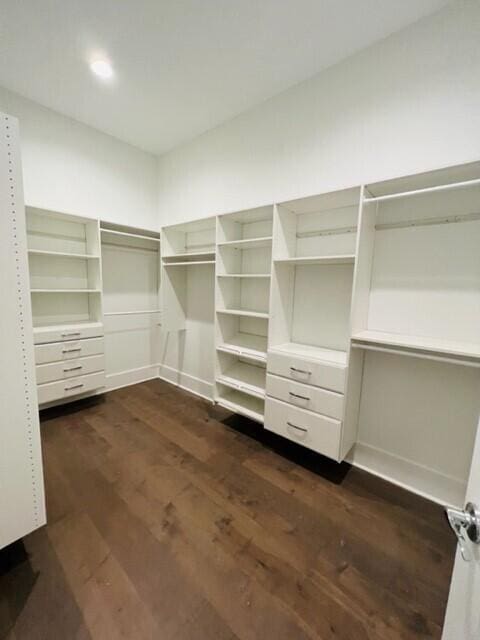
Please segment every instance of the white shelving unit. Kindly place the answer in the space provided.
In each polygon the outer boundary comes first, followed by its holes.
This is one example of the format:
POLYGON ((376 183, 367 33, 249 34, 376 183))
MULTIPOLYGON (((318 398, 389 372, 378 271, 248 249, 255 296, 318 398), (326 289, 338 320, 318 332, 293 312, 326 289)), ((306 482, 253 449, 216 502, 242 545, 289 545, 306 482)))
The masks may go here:
POLYGON ((101 221, 103 288, 103 299, 105 334, 106 380, 108 389, 114 388, 157 377, 160 357, 161 324, 160 285, 160 234, 157 232, 111 224, 101 221))
POLYGON ((102 292, 102 277, 99 228, 99 221, 68 214, 26 207, 26 220, 32 313, 34 332, 38 400, 41 407, 104 388, 102 292), (89 359, 95 353, 95 360, 89 359))
POLYGON ((262 424, 275 433, 338 461, 343 459, 435 500, 462 506, 472 444, 480 407, 480 163, 475 163, 165 227, 159 233, 115 225, 86 218, 28 208, 27 219, 32 306, 40 397, 61 401, 102 390, 104 350, 106 354, 107 389, 159 376, 262 424), (74 377, 76 361, 81 360, 84 386, 76 387, 74 377))
POLYGON ((219 216, 217 223, 216 316, 215 344, 216 348, 215 373, 216 384, 215 399, 219 404, 228 408, 237 407, 237 411, 259 422, 263 422, 266 379, 266 364, 268 333, 271 262, 272 255, 273 207, 269 206, 219 216))
POLYGON ((274 221, 273 268, 270 307, 271 318, 268 344, 266 428, 337 460, 342 460, 354 444, 356 437, 362 354, 350 351, 352 293, 356 258, 360 187, 284 203, 277 206, 274 221), (328 391, 341 394, 341 409, 333 424, 331 417, 323 415, 329 405, 328 391))

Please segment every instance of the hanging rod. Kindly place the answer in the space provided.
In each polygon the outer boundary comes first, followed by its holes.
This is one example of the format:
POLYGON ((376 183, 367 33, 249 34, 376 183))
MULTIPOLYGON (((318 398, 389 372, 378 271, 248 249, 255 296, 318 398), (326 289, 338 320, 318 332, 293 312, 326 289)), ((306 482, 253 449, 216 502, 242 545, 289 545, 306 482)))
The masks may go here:
POLYGON ((296 237, 299 238, 303 238, 321 236, 339 235, 344 234, 354 233, 358 230, 356 225, 354 226, 335 228, 331 228, 320 230, 309 231, 301 232, 297 232, 296 237))
POLYGON ((469 214, 455 215, 434 217, 422 219, 413 219, 390 223, 383 223, 375 225, 375 230, 380 231, 380 230, 397 229, 409 227, 415 227, 436 225, 456 223, 467 222, 480 219, 480 213, 471 213, 469 214))
POLYGON ((430 360, 448 363, 458 365, 462 365, 476 368, 480 368, 480 362, 476 361, 444 356, 440 356, 432 355, 429 353, 406 350, 401 348, 399 349, 369 345, 352 341, 352 348, 384 353, 430 360))
POLYGON ((142 234, 138 234, 103 228, 99 229, 103 233, 108 233, 125 237, 129 237, 156 242, 160 242, 160 237, 155 237, 149 236, 142 234))
POLYGON ((161 312, 160 308, 156 310, 147 310, 129 311, 125 311, 105 312, 102 314, 105 316, 114 316, 135 315, 152 314, 161 313, 161 312))
POLYGON ((414 190, 402 192, 381 196, 364 198, 363 203, 377 202, 400 198, 413 196, 426 193, 441 191, 459 188, 464 188, 480 184, 480 179, 475 179, 466 181, 441 185, 414 190))

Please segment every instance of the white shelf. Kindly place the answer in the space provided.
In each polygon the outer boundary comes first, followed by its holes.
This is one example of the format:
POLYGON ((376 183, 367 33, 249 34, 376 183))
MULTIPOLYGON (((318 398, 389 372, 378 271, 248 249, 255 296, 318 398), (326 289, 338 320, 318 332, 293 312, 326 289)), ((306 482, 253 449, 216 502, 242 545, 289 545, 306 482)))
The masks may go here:
POLYGON ((111 312, 105 311, 103 314, 105 317, 116 316, 137 315, 154 314, 162 313, 160 309, 155 309, 153 310, 141 310, 119 311, 109 311, 111 312))
POLYGON ((222 394, 215 400, 219 405, 231 411, 247 417, 259 423, 263 424, 264 420, 264 402, 259 398, 252 396, 246 395, 238 391, 233 390, 222 394))
POLYGON ((267 337, 239 332, 234 336, 217 346, 217 350, 224 352, 246 357, 263 362, 266 362, 267 352, 267 337))
POLYGON ((267 247, 272 244, 272 236, 267 236, 263 237, 251 238, 245 239, 220 242, 218 243, 218 247, 228 247, 242 249, 258 248, 267 247))
POLYGON ((101 289, 78 289, 80 288, 74 289, 50 289, 31 289, 31 293, 58 293, 56 294, 63 293, 101 293, 101 289))
POLYGON ((101 228, 100 230, 102 234, 111 234, 123 237, 140 239, 155 242, 160 243, 160 238, 158 237, 146 235, 135 233, 127 232, 111 229, 101 228))
POLYGON ((247 394, 262 398, 265 398, 266 368, 238 361, 233 364, 225 373, 220 373, 217 377, 217 382, 241 391, 247 394))
POLYGON ((275 259, 274 262, 280 264, 296 264, 300 265, 319 264, 353 264, 355 261, 355 254, 345 254, 343 255, 310 256, 304 257, 299 257, 279 259, 275 259))
POLYGON ((343 366, 347 366, 347 352, 345 351, 335 350, 292 342, 289 342, 271 347, 270 350, 304 358, 308 358, 343 366))
POLYGON ((222 278, 253 278, 266 279, 271 277, 271 273, 234 273, 230 274, 217 274, 217 277, 222 278))
POLYGON ((174 262, 163 262, 163 266, 166 267, 177 267, 207 265, 215 265, 215 261, 213 260, 200 260, 196 261, 174 262))
POLYGON ((191 259, 197 261, 215 261, 215 250, 208 250, 210 251, 193 252, 195 251, 190 252, 180 253, 169 255, 163 255, 162 260, 164 264, 174 264, 178 261, 188 262, 186 259, 191 259))
POLYGON ((269 314, 265 312, 258 312, 250 310, 240 309, 217 309, 217 313, 227 314, 232 315, 257 318, 267 319, 269 318, 269 314))
POLYGON ((449 356, 456 356, 474 358, 480 358, 480 345, 472 343, 409 335, 383 332, 370 330, 366 330, 353 335, 351 339, 355 342, 383 345, 400 349, 409 349, 429 352, 449 356))
POLYGON ((78 259, 86 259, 99 260, 99 255, 76 253, 62 252, 42 250, 30 249, 28 251, 28 255, 35 255, 57 257, 62 257, 78 259))
POLYGON ((65 321, 60 324, 58 323, 53 323, 37 324, 33 329, 34 334, 39 335, 45 333, 49 333, 53 331, 60 331, 67 327, 71 328, 75 328, 79 330, 92 329, 102 329, 104 325, 100 322, 94 321, 86 321, 82 322, 76 321, 65 321))

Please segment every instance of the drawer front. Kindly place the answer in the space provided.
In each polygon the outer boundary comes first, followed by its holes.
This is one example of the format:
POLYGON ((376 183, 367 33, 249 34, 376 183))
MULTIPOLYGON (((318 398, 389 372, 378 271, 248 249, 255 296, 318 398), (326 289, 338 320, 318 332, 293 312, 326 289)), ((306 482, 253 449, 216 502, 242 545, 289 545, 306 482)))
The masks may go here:
POLYGON ((68 360, 104 353, 104 338, 94 338, 90 339, 64 342, 40 345, 35 345, 35 360, 36 364, 42 364, 68 360))
POLYGON ((276 375, 283 376, 301 383, 312 385, 338 392, 343 393, 345 388, 346 368, 345 366, 338 365, 322 362, 307 360, 286 354, 269 351, 267 361, 267 371, 276 375))
POLYGON ((40 405, 45 403, 76 396, 77 395, 103 387, 105 384, 105 376, 104 371, 87 375, 45 384, 37 385, 38 401, 40 405))
POLYGON ((339 460, 342 423, 337 420, 295 407, 289 404, 268 397, 265 404, 265 428, 292 441, 338 461, 339 460))
POLYGON ((283 378, 268 374, 266 387, 267 395, 302 408, 334 418, 342 420, 343 416, 344 397, 343 394, 296 382, 287 378, 283 378))
POLYGON ((40 344, 58 342, 64 341, 77 340, 89 338, 100 337, 104 336, 104 329, 102 323, 97 323, 90 326, 83 326, 67 328, 68 327, 47 329, 40 329, 34 330, 34 344, 40 344))
POLYGON ((103 371, 105 367, 104 355, 97 355, 84 358, 73 359, 66 362, 59 362, 48 364, 36 365, 36 376, 37 384, 43 384, 79 376, 103 371))

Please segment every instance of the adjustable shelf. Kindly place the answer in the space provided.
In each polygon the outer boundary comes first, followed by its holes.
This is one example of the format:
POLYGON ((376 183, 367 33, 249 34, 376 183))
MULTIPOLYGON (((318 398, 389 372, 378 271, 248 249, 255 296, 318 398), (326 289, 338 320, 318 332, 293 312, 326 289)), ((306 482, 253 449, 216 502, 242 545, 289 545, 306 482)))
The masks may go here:
POLYGON ((218 242, 218 247, 224 247, 236 249, 256 249, 263 248, 271 246, 272 242, 272 236, 267 236, 265 237, 260 237, 248 238, 240 240, 234 240, 223 242, 218 242))
POLYGON ((268 320, 269 314, 265 312, 260 312, 243 309, 216 309, 217 314, 222 314, 247 317, 253 318, 266 319, 268 320))
POLYGON ((353 264, 355 260, 355 254, 346 254, 344 255, 334 255, 312 256, 303 256, 291 258, 275 259, 274 262, 280 264, 305 265, 319 265, 326 264, 324 265, 335 264, 353 264))
POLYGON ((215 265, 215 260, 199 260, 177 261, 179 262, 173 261, 171 262, 163 260, 163 266, 167 268, 174 267, 196 266, 203 265, 215 265))
POLYGON ((45 256, 65 258, 79 259, 88 260, 99 260, 101 256, 97 255, 80 253, 75 253, 55 251, 50 251, 33 249, 29 249, 27 253, 31 256, 45 256))
POLYGON ((231 359, 227 357, 228 361, 225 366, 225 371, 217 374, 217 382, 243 392, 243 393, 261 398, 265 398, 266 371, 264 367, 246 363, 247 362, 231 359), (229 363, 233 361, 233 365, 229 363))
POLYGON ((260 335, 239 332, 217 343, 217 350, 233 354, 262 362, 266 362, 267 352, 267 337, 260 335))
POLYGON ((102 293, 101 289, 82 289, 78 288, 66 289, 52 289, 49 288, 45 289, 33 289, 29 290, 34 294, 39 293, 46 293, 50 294, 52 293, 56 294, 69 293, 78 293, 83 294, 98 293, 98 294, 102 293))
POLYGON ((235 413, 237 413, 257 422, 263 424, 264 420, 264 401, 257 397, 245 394, 240 391, 232 389, 228 388, 221 388, 216 399, 217 404, 235 413))
POLYGON ((271 277, 271 273, 228 273, 228 274, 225 273, 221 274, 217 274, 217 277, 222 278, 243 278, 247 279, 251 278, 268 279, 271 277))

